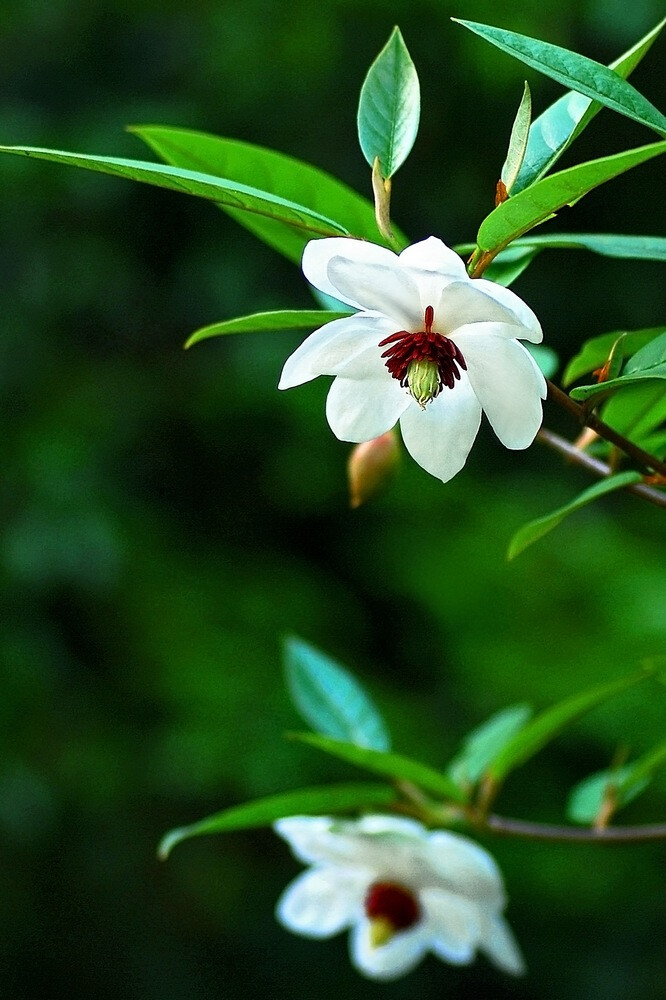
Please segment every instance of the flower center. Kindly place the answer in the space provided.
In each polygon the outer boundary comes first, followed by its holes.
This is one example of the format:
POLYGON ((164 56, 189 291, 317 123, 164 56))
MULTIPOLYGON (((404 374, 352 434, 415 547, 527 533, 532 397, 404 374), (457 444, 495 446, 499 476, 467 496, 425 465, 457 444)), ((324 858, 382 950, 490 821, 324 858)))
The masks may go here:
POLYGON ((424 320, 424 330, 415 332, 399 331, 380 341, 379 347, 390 345, 382 354, 387 368, 393 377, 397 379, 402 387, 406 387, 422 408, 446 386, 450 389, 454 388, 455 381, 460 379, 460 368, 466 370, 467 366, 461 351, 450 339, 433 330, 434 310, 432 306, 426 306, 424 320))
POLYGON ((390 940, 397 932, 405 930, 417 923, 420 918, 420 908, 417 900, 409 890, 395 883, 377 882, 371 885, 365 899, 365 912, 370 921, 370 937, 373 947, 378 947, 390 940))

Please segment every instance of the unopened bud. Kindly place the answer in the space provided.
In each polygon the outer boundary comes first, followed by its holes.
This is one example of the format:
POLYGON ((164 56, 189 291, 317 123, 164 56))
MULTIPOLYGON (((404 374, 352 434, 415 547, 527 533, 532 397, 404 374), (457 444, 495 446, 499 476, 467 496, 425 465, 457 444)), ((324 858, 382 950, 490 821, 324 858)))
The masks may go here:
POLYGON ((438 365, 434 361, 425 360, 411 361, 407 371, 407 382, 410 393, 423 410, 426 404, 437 395, 441 387, 438 365))
POLYGON ((399 447, 395 430, 391 430, 377 438, 357 445, 351 453, 348 462, 348 478, 351 508, 358 508, 382 489, 396 470, 400 457, 399 447))

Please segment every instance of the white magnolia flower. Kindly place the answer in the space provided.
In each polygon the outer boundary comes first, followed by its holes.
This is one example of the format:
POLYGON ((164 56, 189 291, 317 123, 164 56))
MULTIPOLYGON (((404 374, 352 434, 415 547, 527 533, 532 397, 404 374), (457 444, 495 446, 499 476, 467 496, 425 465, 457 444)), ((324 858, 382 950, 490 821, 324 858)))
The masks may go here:
POLYGON ((328 238, 311 241, 305 248, 302 265, 306 279, 319 290, 361 311, 328 324, 311 334, 286 361, 278 388, 287 389, 322 375, 336 376, 328 394, 326 412, 330 426, 338 439, 358 443, 376 438, 399 422, 407 450, 423 468, 446 483, 463 467, 479 428, 482 408, 501 442, 510 449, 524 449, 532 443, 542 421, 541 399, 547 394, 544 377, 519 339, 539 343, 543 332, 533 311, 511 291, 486 279, 469 279, 462 259, 439 239, 431 237, 396 254, 372 243, 346 238, 328 238))
POLYGON ((373 979, 392 980, 412 970, 429 950, 445 961, 455 964, 469 964, 479 948, 500 968, 515 975, 524 972, 523 960, 508 925, 502 915, 505 899, 501 875, 491 855, 469 839, 444 831, 429 832, 416 821, 390 816, 372 815, 353 822, 326 817, 289 817, 276 822, 273 829, 288 842, 296 858, 312 867, 288 886, 277 905, 277 918, 289 930, 313 938, 327 938, 351 927, 350 948, 352 962, 360 972, 373 979))

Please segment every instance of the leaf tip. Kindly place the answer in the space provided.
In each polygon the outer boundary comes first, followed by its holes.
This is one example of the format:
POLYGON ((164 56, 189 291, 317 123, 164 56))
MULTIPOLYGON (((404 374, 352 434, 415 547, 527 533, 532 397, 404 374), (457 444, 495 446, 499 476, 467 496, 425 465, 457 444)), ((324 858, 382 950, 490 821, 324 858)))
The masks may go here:
POLYGON ((158 844, 157 853, 158 860, 162 861, 166 861, 169 857, 172 850, 179 842, 187 836, 186 828, 177 828, 166 833, 158 844))

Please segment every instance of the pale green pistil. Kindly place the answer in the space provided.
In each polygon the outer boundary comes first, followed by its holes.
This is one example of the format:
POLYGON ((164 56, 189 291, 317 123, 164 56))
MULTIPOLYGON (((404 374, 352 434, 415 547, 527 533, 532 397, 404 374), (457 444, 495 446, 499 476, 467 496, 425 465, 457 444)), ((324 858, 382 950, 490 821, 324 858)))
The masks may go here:
POLYGON ((407 385, 410 393, 421 408, 425 409, 426 404, 438 395, 441 388, 441 383, 438 363, 424 359, 410 362, 407 372, 407 385))

